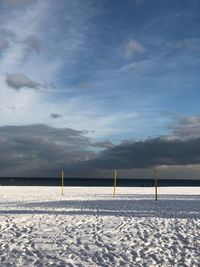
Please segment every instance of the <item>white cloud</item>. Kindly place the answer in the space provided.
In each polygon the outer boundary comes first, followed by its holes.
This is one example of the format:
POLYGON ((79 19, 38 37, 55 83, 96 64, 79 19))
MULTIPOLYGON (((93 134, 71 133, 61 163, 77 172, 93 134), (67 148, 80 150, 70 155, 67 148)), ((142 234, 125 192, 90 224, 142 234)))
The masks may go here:
POLYGON ((129 60, 130 59, 136 54, 139 53, 143 53, 145 52, 145 48, 136 40, 130 40, 126 46, 125 48, 124 55, 125 59, 129 60))

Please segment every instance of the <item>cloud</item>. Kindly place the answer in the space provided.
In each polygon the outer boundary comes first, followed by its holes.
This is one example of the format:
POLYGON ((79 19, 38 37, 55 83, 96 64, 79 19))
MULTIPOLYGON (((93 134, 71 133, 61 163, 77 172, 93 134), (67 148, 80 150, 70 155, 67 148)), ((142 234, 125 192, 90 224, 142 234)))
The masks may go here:
POLYGON ((53 35, 49 31, 49 24, 52 20, 52 15, 54 4, 50 1, 43 0, 45 1, 15 1, 11 1, 11 3, 18 5, 22 7, 15 10, 15 8, 5 7, 3 3, 2 4, 0 12, 0 25, 1 23, 0 35, 9 42, 9 47, 2 55, 0 63, 0 75, 4 75, 6 73, 26 73, 27 76, 33 78, 33 80, 40 80, 44 83, 53 83, 58 70, 63 64, 63 60, 58 54, 59 50, 55 55, 55 51, 50 50, 49 47, 53 47, 56 36, 52 37, 52 41, 49 40, 49 36, 53 35), (28 5, 24 8, 25 3, 32 3, 31 6, 28 5), (48 46, 47 50, 43 48, 48 46), (44 71, 37 71, 41 69, 44 71), (42 50, 45 53, 41 53, 42 50))
POLYGON ((196 52, 194 51, 200 52, 200 39, 198 38, 194 39, 196 38, 189 38, 191 39, 187 38, 189 39, 185 39, 177 41, 171 44, 171 46, 172 46, 178 49, 183 49, 191 51, 192 51, 196 52))
POLYGON ((172 165, 178 170, 184 166, 194 166, 189 168, 195 169, 195 165, 200 164, 200 138, 186 140, 162 138, 149 139, 142 142, 127 141, 115 146, 109 141, 93 143, 84 135, 84 131, 78 131, 68 128, 62 128, 58 129, 44 125, 30 125, 28 126, 8 126, 0 127, 0 150, 4 152, 0 154, 0 176, 47 176, 51 177, 57 175, 64 168, 68 176, 91 177, 95 175, 105 177, 110 174, 112 169, 126 170, 126 174, 134 173, 132 169, 141 169, 142 173, 146 175, 149 169, 155 166, 162 166, 162 169, 167 169, 167 174, 170 170, 169 166, 172 165), (103 152, 95 153, 89 150, 90 146, 106 148, 103 152))
POLYGON ((90 140, 84 136, 82 132, 71 129, 58 129, 42 125, 31 125, 29 126, 8 126, 0 127, 0 150, 5 152, 0 154, 0 176, 7 175, 22 175, 20 176, 29 175, 34 175, 37 171, 37 175, 43 174, 47 175, 53 175, 64 167, 83 160, 89 160, 93 154, 86 150, 90 140))
POLYGON ((8 47, 8 41, 7 40, 0 37, 0 52, 8 47))
MULTIPOLYGON (((17 44, 18 40, 17 41, 17 36, 13 31, 9 30, 7 30, 2 26, 0 29, 0 46, 1 60, 0 64, 3 68, 4 66, 5 65, 1 63, 3 62, 4 64, 4 56, 10 52, 13 45, 14 46, 17 44)), ((2 68, 0 72, 3 70, 2 68)))
POLYGON ((136 5, 140 5, 146 0, 136 0, 136 5))
POLYGON ((96 142, 91 144, 91 146, 101 148, 110 148, 114 147, 114 144, 112 142, 108 141, 103 141, 105 142, 96 142))
POLYGON ((33 81, 26 76, 27 75, 16 73, 18 74, 7 74, 7 78, 6 81, 8 85, 12 88, 16 90, 21 90, 19 89, 25 88, 38 89, 40 85, 39 83, 33 81))
POLYGON ((91 84, 89 83, 80 83, 79 85, 78 83, 78 88, 82 89, 86 89, 91 88, 91 84))
POLYGON ((143 53, 145 52, 145 48, 136 40, 130 40, 126 46, 125 49, 124 56, 126 60, 127 60, 131 59, 134 55, 139 53, 143 53))
POLYGON ((175 123, 172 123, 174 124, 170 126, 171 131, 172 129, 172 134, 176 137, 184 139, 197 138, 199 138, 200 136, 200 116, 183 116, 179 117, 176 117, 175 119, 175 123))
MULTIPOLYGON (((72 89, 71 82, 76 71, 76 76, 80 74, 79 70, 80 62, 83 62, 82 55, 86 55, 90 50, 90 34, 93 29, 93 23, 92 19, 96 16, 100 7, 93 1, 88 1, 83 5, 82 0, 72 1, 51 1, 47 0, 39 1, 33 1, 31 5, 23 8, 23 4, 31 2, 32 1, 8 1, 0 0, 0 36, 8 40, 9 46, 1 55, 0 66, 0 117, 4 118, 0 123, 2 125, 17 125, 29 123, 48 123, 53 126, 60 127, 68 126, 75 129, 93 129, 93 125, 96 120, 94 117, 93 99, 86 96, 80 96, 82 93, 72 89), (17 111, 14 118, 5 107, 13 104, 26 106, 23 112, 17 111), (63 114, 64 120, 52 120, 49 112, 54 110, 59 114, 63 114), (25 87, 35 89, 39 87, 40 91, 46 94, 36 94, 36 90, 21 90, 20 94, 16 95, 16 92, 25 87), (15 9, 4 5, 5 2, 21 6, 21 8, 15 9), (49 88, 48 84, 56 84, 56 89, 49 88), (85 105, 90 106, 90 111, 85 111, 85 105), (23 94, 26 99, 28 96, 28 101, 24 101, 23 94), (8 74, 6 79, 4 74, 8 74)), ((81 81, 88 81, 84 78, 76 79, 76 89, 81 81)), ((81 84, 82 88, 86 88, 87 84, 81 84)), ((101 120, 104 125, 104 115, 101 120)), ((102 129, 103 133, 103 126, 99 125, 102 129)))
POLYGON ((50 117, 51 115, 51 118, 55 119, 60 118, 62 118, 62 115, 55 113, 51 113, 50 117))
POLYGON ((42 50, 42 41, 38 38, 34 36, 28 36, 24 41, 24 43, 28 51, 33 52, 37 53, 35 54, 40 54, 42 50))
POLYGON ((123 143, 112 148, 108 149, 104 151, 95 159, 86 163, 96 168, 109 169, 120 169, 143 168, 148 168, 161 165, 179 165, 200 164, 200 138, 195 139, 185 140, 163 138, 159 137, 161 138, 149 139, 145 141, 128 143, 123 143))
POLYGON ((130 5, 131 4, 135 4, 134 5, 138 6, 142 5, 145 1, 146 0, 129 0, 130 5))
POLYGON ((17 7, 23 6, 29 4, 33 2, 33 0, 0 0, 0 5, 1 3, 5 5, 6 4, 10 6, 17 7))
POLYGON ((2 27, 0 30, 0 50, 2 49, 15 47, 21 47, 21 49, 25 48, 24 50, 24 54, 31 53, 29 52, 34 52, 37 54, 41 53, 43 47, 43 43, 41 39, 34 35, 24 35, 19 33, 17 34, 12 30, 7 30, 2 27))

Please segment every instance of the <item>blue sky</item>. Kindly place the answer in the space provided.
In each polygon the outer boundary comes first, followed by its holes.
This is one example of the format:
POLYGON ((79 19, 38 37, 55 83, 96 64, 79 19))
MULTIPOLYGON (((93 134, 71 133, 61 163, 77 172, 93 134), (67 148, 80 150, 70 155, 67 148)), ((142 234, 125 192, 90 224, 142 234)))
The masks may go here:
POLYGON ((125 140, 142 140, 162 136, 173 136, 175 127, 186 127, 199 120, 200 78, 200 2, 196 0, 189 1, 185 0, 90 0, 62 0, 56 1, 48 0, 0 0, 0 127, 10 125, 15 126, 41 124, 60 129, 67 128, 80 131, 84 131, 84 135, 93 142, 108 141, 118 145, 125 140), (187 122, 185 126, 181 124, 183 120, 187 122))
MULTIPOLYGON (((25 75, 30 79, 47 87, 41 96, 36 96, 39 100, 37 105, 39 109, 42 104, 46 105, 47 110, 43 107, 43 117, 32 113, 34 123, 43 123, 46 119, 50 125, 58 127, 70 127, 80 130, 88 130, 92 131, 91 137, 111 140, 118 142, 124 139, 142 139, 148 136, 155 136, 169 133, 168 123, 174 115, 184 116, 199 115, 198 99, 200 95, 199 84, 200 57, 199 9, 200 5, 199 1, 137 1, 133 0, 117 1, 67 1, 13 1, 1 1, 1 32, 4 37, 10 32, 15 33, 15 44, 17 48, 8 47, 6 51, 2 51, 1 78, 8 73, 19 73, 25 75), (61 113, 62 117, 56 120, 47 119, 49 112, 61 113), (32 37, 27 45, 33 46, 28 49, 24 47, 25 39, 32 37), (16 61, 7 63, 12 55, 16 57, 16 61), (100 128, 96 124, 95 120, 99 120, 100 128), (70 116, 74 118, 71 123, 70 116)), ((26 121, 16 119, 17 124, 26 124, 26 121)), ((25 87, 18 94, 24 94, 25 87)), ((10 123, 6 120, 3 124, 10 123)))

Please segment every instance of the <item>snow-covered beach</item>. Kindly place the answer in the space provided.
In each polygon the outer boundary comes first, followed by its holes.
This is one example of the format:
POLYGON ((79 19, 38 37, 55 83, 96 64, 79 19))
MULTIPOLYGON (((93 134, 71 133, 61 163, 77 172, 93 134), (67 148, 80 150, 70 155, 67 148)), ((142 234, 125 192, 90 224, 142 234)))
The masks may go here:
POLYGON ((61 189, 57 187, 12 187, 0 186, 0 266, 46 266, 132 266, 157 266, 167 266, 196 267, 200 264, 200 187, 164 187, 158 189, 158 201, 154 201, 154 188, 117 188, 117 195, 113 197, 113 188, 107 187, 66 187, 64 197, 61 196, 61 189))

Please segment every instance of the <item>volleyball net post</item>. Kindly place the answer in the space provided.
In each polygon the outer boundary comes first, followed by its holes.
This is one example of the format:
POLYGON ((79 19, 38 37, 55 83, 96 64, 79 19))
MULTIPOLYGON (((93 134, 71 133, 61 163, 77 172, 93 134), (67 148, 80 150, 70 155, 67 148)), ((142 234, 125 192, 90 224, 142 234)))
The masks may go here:
POLYGON ((62 188, 61 192, 63 197, 64 195, 64 171, 62 171, 61 178, 62 182, 61 180, 62 188))
POLYGON ((114 170, 114 189, 113 194, 114 198, 116 194, 116 186, 117 174, 117 170, 114 170))

